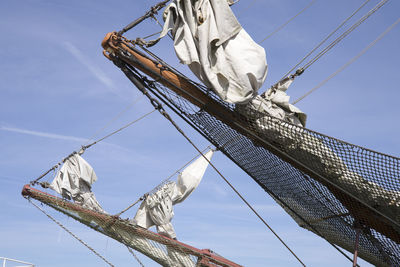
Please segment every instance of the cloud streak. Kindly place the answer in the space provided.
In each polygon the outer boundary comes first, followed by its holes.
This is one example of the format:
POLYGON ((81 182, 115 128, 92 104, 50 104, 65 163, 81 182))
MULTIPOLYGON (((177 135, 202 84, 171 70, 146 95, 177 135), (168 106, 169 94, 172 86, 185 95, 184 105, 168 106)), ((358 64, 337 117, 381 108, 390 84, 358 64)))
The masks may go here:
POLYGON ((46 138, 56 139, 60 140, 75 141, 83 143, 88 141, 88 139, 78 137, 62 135, 49 133, 43 132, 33 131, 24 129, 9 127, 0 126, 0 130, 5 131, 23 134, 41 137, 46 138))
POLYGON ((115 87, 111 79, 99 68, 92 63, 78 48, 71 43, 69 42, 64 42, 63 44, 64 48, 82 64, 103 84, 108 88, 114 90, 115 87))

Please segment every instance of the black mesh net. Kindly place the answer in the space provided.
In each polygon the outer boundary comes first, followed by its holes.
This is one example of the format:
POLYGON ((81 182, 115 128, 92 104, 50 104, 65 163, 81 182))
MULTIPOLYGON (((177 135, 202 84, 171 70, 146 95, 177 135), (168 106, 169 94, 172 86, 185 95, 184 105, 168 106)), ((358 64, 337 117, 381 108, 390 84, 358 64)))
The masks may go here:
POLYGON ((151 58, 163 66, 160 77, 150 79, 146 76, 137 73, 134 67, 126 63, 126 53, 112 55, 125 61, 125 67, 137 75, 148 89, 197 130, 248 174, 285 209, 300 226, 312 231, 332 243, 353 253, 357 229, 360 229, 359 248, 359 255, 368 262, 380 266, 400 266, 400 159, 373 151, 303 128, 244 107, 236 107, 221 101, 216 95, 206 88, 190 80, 158 58, 151 58), (233 117, 236 123, 212 116, 206 106, 200 108, 163 85, 163 74, 164 69, 181 76, 206 95, 222 109, 233 117))

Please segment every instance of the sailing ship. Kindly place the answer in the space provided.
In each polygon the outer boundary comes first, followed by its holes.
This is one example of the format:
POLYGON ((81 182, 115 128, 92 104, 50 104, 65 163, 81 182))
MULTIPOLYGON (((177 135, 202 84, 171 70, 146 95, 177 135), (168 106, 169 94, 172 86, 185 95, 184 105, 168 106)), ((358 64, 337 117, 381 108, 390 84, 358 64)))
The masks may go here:
MULTIPOLYGON (((169 1, 164 1, 154 7, 143 17, 135 21, 120 31, 107 34, 102 43, 104 53, 150 101, 154 107, 184 135, 163 107, 167 106, 201 134, 217 149, 223 153, 240 167, 268 193, 298 224, 325 239, 334 246, 353 252, 355 243, 358 255, 370 263, 380 266, 395 266, 400 264, 399 198, 399 181, 398 158, 376 152, 332 138, 305 128, 305 116, 302 112, 286 102, 277 100, 279 93, 283 95, 289 85, 304 69, 281 80, 258 100, 255 94, 265 78, 266 66, 262 64, 258 74, 251 76, 246 73, 251 90, 230 93, 223 86, 218 90, 218 85, 227 85, 224 79, 218 76, 217 84, 212 83, 213 78, 196 66, 190 67, 208 87, 193 81, 152 53, 148 48, 156 44, 158 40, 147 42, 142 39, 128 40, 123 34, 144 20, 151 17, 169 1)), ((26 185, 22 195, 34 198, 72 217, 94 229, 115 239, 122 243, 139 251, 165 266, 239 266, 210 251, 199 250, 165 236, 153 233, 129 221, 105 214, 103 210, 95 207, 92 194, 88 198, 93 203, 87 207, 71 196, 75 203, 49 195, 26 185)), ((167 26, 172 26, 174 41, 183 26, 176 22, 177 17, 187 18, 179 12, 185 8, 179 6, 180 1, 174 1, 175 6, 169 6, 170 13, 166 14, 167 26)), ((63 161, 70 162, 78 153, 73 153, 63 161)), ((206 19, 197 15, 198 24, 202 25, 206 19)), ((237 30, 230 38, 240 36, 237 30)), ((241 39, 249 38, 242 32, 241 39)), ((167 27, 164 36, 172 29, 167 27)), ((91 194, 87 188, 81 191, 91 194)), ((38 179, 31 184, 39 184, 38 179)), ((224 5, 225 10, 231 2, 224 5)), ((200 8, 203 14, 208 12, 200 8)))

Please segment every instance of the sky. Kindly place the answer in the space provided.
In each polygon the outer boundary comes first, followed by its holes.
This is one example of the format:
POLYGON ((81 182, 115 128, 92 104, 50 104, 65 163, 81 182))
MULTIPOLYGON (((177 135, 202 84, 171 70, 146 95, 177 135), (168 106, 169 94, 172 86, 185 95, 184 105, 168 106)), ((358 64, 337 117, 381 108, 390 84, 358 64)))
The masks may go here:
MULTIPOLYGON (((113 64, 103 56, 100 44, 106 33, 120 29, 144 13, 158 1, 122 0, 109 1, 97 0, 2 0, 0 4, 1 59, 0 72, 0 256, 30 262, 40 267, 63 266, 107 266, 104 262, 93 254, 46 217, 20 195, 22 187, 84 144, 107 134, 151 111, 152 106, 113 64)), ((296 105, 308 115, 307 128, 371 149, 399 157, 399 63, 400 27, 396 27, 362 57, 322 87, 296 105)), ((191 145, 156 111, 144 119, 87 150, 83 156, 94 168, 99 179, 93 188, 97 198, 107 212, 118 213, 182 166, 197 154, 191 145)), ((210 167, 197 190, 182 204, 176 206, 173 222, 180 241, 199 248, 208 248, 229 259, 245 266, 300 266, 296 260, 227 186, 210 167)), ((316 1, 311 7, 281 30, 261 44, 266 50, 269 72, 261 93, 277 81, 310 50, 364 1, 358 0, 316 1)), ((218 151, 211 160, 215 165, 246 198, 307 266, 350 266, 350 262, 323 240, 312 233, 299 227, 255 182, 218 151)), ((318 84, 357 54, 397 19, 400 2, 392 0, 311 67, 293 83, 288 92, 294 100, 318 84)), ((232 7, 244 29, 258 42, 311 2, 307 0, 241 0, 232 7)), ((116 266, 139 266, 126 249, 114 240, 99 234, 55 211, 45 208, 52 215, 116 266)), ((188 75, 187 67, 178 65, 170 40, 163 40, 153 51, 188 75)), ((126 34, 128 38, 143 37, 161 30, 153 21, 147 21, 126 34)), ((208 146, 208 142, 174 115, 173 118, 201 149, 208 146)), ((146 266, 158 266, 143 255, 138 256, 146 266)), ((371 0, 359 14, 364 14, 379 1, 371 0)), ((125 215, 132 218, 135 212, 134 208, 125 215)), ((366 262, 359 260, 360 266, 371 266, 366 262)), ((52 174, 45 177, 44 181, 52 181, 52 174)))

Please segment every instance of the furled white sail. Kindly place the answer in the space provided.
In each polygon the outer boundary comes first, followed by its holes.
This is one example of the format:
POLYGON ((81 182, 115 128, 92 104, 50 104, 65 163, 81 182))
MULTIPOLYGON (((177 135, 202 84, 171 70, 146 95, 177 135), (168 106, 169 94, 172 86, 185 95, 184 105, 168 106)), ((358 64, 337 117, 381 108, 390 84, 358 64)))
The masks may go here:
MULTIPOLYGON (((248 103, 241 105, 236 105, 236 110, 247 117, 256 112, 265 113, 271 116, 291 123, 300 126, 305 127, 307 115, 300 110, 300 109, 289 103, 290 97, 286 93, 286 91, 293 81, 293 78, 286 78, 280 82, 274 87, 272 87, 262 94, 257 96, 248 103)), ((264 121, 262 118, 257 120, 260 128, 265 128, 266 126, 260 121, 264 121)))
POLYGON ((171 222, 174 215, 173 205, 180 203, 186 199, 197 187, 201 181, 211 158, 213 154, 212 149, 205 154, 208 161, 201 156, 184 170, 178 177, 177 182, 170 182, 164 185, 154 193, 150 195, 143 201, 134 218, 136 224, 142 227, 149 228, 155 225, 159 234, 172 238, 176 238, 176 234, 171 222))
POLYGON ((91 191, 91 185, 98 179, 93 169, 82 157, 77 154, 74 154, 65 161, 63 165, 57 173, 54 179, 50 185, 50 188, 54 190, 65 198, 70 199, 86 208, 105 213, 91 191))
POLYGON ((207 86, 212 89, 224 100, 231 103, 245 103, 257 95, 258 89, 262 86, 267 74, 267 68, 266 55, 264 49, 253 41, 252 39, 240 25, 229 6, 234 1, 208 0, 174 0, 166 9, 164 13, 165 24, 160 38, 164 36, 171 30, 174 38, 174 47, 177 55, 182 64, 187 64, 194 74, 207 86))

